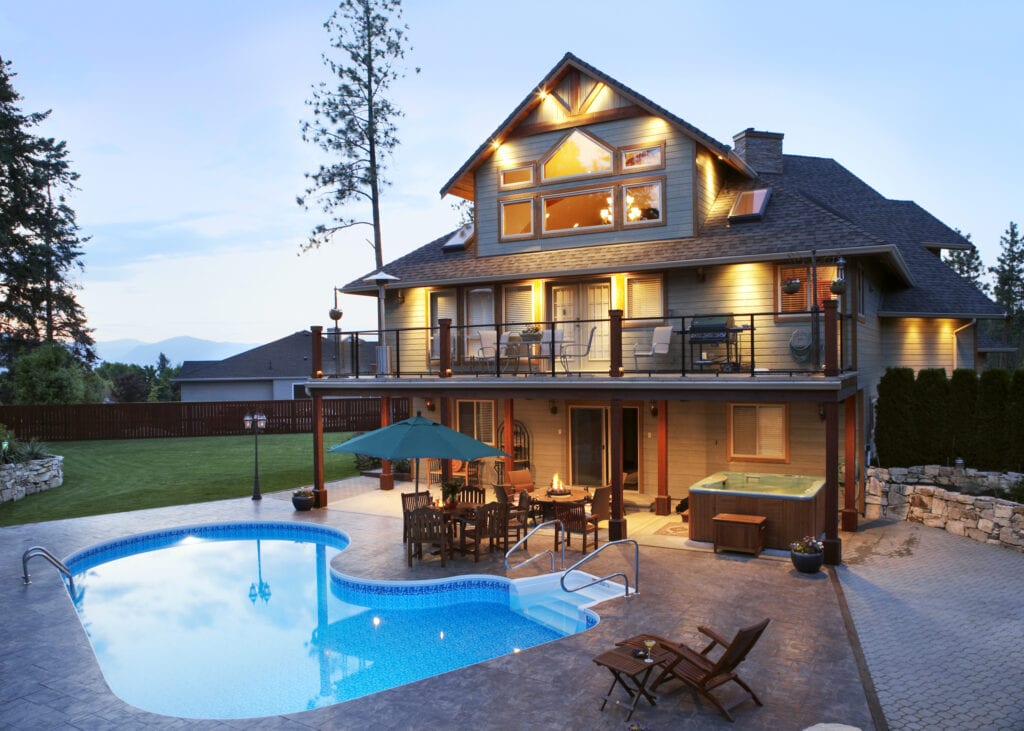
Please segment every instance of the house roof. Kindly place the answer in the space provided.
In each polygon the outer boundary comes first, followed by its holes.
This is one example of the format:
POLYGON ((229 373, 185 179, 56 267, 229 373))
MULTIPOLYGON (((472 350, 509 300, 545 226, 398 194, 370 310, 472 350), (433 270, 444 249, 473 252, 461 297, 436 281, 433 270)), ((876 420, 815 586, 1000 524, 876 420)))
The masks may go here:
POLYGON ((578 70, 610 87, 644 111, 664 119, 690 137, 710 150, 736 170, 752 178, 756 174, 728 145, 724 144, 625 85, 570 53, 566 53, 530 94, 521 102, 447 182, 441 188, 441 197, 451 194, 472 200, 474 187, 473 172, 492 155, 495 149, 494 143, 507 139, 514 130, 543 100, 538 92, 551 89, 568 73, 574 69, 578 70))
POLYGON ((303 330, 220 361, 184 361, 176 381, 181 382, 219 380, 269 380, 281 378, 306 378, 310 376, 311 332, 303 330))
MULTIPOLYGON (((757 261, 780 261, 808 258, 813 250, 821 257, 864 256, 881 263, 892 275, 886 283, 880 316, 959 317, 1003 318, 1006 314, 984 294, 945 264, 937 253, 943 248, 963 248, 971 243, 915 203, 887 199, 831 158, 782 155, 782 172, 758 174, 724 145, 569 53, 551 70, 539 87, 544 90, 574 68, 604 82, 649 113, 665 118, 730 163, 737 172, 727 178, 700 230, 694 237, 571 247, 571 241, 562 238, 560 249, 478 257, 475 237, 462 248, 443 246, 459 232, 450 232, 386 265, 386 271, 400 278, 402 287, 439 286, 521 280, 535 278, 650 270, 757 261), (772 196, 762 219, 731 223, 728 215, 739 192, 770 185, 772 196)), ((491 140, 500 140, 529 114, 539 101, 539 95, 531 93, 444 186, 441 193, 471 190, 461 181, 491 154, 491 140)), ((352 294, 377 292, 374 287, 358 279, 343 287, 352 294)))

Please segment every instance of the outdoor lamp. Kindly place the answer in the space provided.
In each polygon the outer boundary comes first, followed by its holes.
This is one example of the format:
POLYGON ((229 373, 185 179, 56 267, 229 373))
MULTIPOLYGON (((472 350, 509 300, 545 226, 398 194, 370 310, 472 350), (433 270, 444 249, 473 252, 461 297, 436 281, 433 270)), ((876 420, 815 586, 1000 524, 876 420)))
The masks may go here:
POLYGON ((267 416, 262 412, 258 412, 254 414, 247 412, 243 418, 243 424, 246 432, 252 432, 254 435, 254 476, 252 500, 261 500, 262 498, 259 485, 258 438, 260 432, 264 431, 267 425, 267 416))

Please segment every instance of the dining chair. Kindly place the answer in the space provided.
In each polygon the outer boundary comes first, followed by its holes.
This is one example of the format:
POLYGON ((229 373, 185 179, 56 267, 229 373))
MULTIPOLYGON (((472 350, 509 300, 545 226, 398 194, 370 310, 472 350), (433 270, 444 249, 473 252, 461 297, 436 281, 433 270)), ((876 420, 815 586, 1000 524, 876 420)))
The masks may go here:
POLYGON ((596 530, 599 526, 600 521, 606 521, 610 520, 610 500, 611 486, 603 486, 595 489, 592 496, 589 510, 586 516, 587 521, 593 524, 596 530))
POLYGON ((565 332, 561 329, 555 329, 544 332, 541 339, 538 344, 535 357, 539 360, 539 371, 543 373, 551 367, 553 358, 559 357, 564 345, 565 332))
POLYGON ((437 545, 440 549, 441 566, 445 568, 451 549, 450 533, 447 523, 441 510, 428 507, 421 507, 413 510, 410 517, 409 538, 407 544, 407 564, 411 567, 414 554, 422 561, 423 555, 423 545, 437 545))
POLYGON ((583 359, 589 356, 593 343, 597 327, 592 325, 586 343, 565 343, 562 347, 559 355, 563 368, 567 374, 571 373, 570 364, 570 360, 577 360, 579 366, 578 370, 582 370, 583 359))
POLYGON ((423 492, 401 493, 401 502, 403 514, 403 543, 408 543, 409 527, 411 514, 416 508, 429 506, 432 502, 432 497, 429 491, 423 492))
POLYGON ((497 333, 492 329, 484 329, 478 331, 479 346, 474 364, 477 372, 486 372, 494 370, 494 366, 498 357, 497 333))
POLYGON ((555 525, 555 537, 554 550, 558 550, 563 539, 567 546, 571 546, 571 536, 573 532, 582 534, 582 553, 587 554, 588 534, 592 532, 594 539, 594 550, 598 547, 597 524, 588 522, 584 505, 580 503, 554 503, 554 516, 562 525, 555 525), (565 535, 564 540, 561 535, 563 531, 565 535))
POLYGON ((484 488, 468 485, 464 486, 459 494, 458 502, 478 505, 482 505, 486 503, 486 491, 484 488))
POLYGON ((475 562, 479 562, 481 546, 485 540, 491 540, 491 533, 490 524, 497 519, 498 504, 492 503, 478 505, 471 515, 460 519, 462 525, 460 533, 460 550, 465 555, 472 553, 475 562))
POLYGON ((634 360, 635 370, 639 371, 638 360, 639 357, 652 357, 667 354, 669 351, 673 327, 672 325, 657 326, 653 331, 650 347, 646 350, 639 349, 639 344, 634 344, 633 354, 634 360))

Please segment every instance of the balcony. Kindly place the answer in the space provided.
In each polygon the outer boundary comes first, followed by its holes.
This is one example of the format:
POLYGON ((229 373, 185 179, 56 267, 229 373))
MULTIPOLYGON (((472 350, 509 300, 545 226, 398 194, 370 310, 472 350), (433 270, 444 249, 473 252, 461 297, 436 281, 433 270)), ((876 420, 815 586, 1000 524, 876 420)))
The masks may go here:
POLYGON ((834 303, 827 303, 822 312, 790 313, 766 312, 734 313, 700 313, 660 318, 625 318, 615 309, 602 319, 535 323, 505 322, 459 327, 443 319, 436 328, 404 328, 384 330, 385 348, 377 348, 377 331, 330 333, 323 339, 314 338, 314 383, 318 381, 382 379, 418 382, 435 379, 527 385, 556 381, 602 382, 608 388, 610 379, 656 383, 719 380, 818 380, 852 373, 852 318, 838 314, 834 303), (332 349, 326 360, 317 348, 332 349), (657 333, 661 347, 651 347, 657 333))

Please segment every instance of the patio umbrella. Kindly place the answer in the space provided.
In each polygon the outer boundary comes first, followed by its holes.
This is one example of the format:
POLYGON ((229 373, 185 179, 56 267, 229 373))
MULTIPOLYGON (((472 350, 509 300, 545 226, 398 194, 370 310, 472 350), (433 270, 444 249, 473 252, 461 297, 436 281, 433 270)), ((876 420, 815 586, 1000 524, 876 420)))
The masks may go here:
POLYGON ((424 458, 457 459, 468 461, 491 456, 505 457, 510 456, 501 450, 424 417, 417 415, 329 447, 327 451, 369 455, 385 460, 414 459, 416 464, 415 475, 415 490, 418 494, 419 472, 419 459, 424 458))

